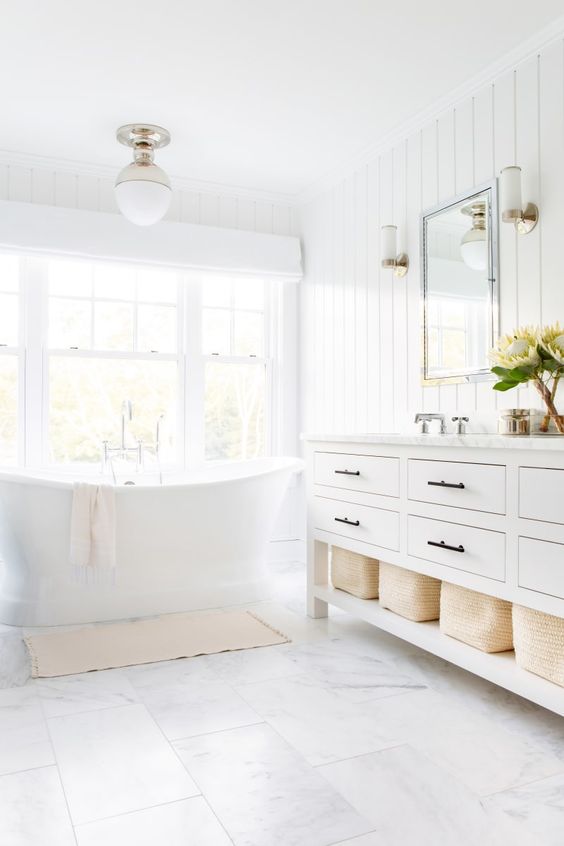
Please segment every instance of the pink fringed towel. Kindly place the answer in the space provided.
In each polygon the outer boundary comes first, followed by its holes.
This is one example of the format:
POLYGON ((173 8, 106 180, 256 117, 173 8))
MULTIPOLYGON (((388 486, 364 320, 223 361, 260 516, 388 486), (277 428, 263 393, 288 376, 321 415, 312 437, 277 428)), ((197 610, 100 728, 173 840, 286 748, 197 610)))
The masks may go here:
POLYGON ((116 563, 116 520, 115 491, 112 486, 86 483, 75 483, 73 490, 70 542, 70 562, 74 569, 77 579, 84 582, 99 581, 101 575, 110 576, 112 582, 116 563))

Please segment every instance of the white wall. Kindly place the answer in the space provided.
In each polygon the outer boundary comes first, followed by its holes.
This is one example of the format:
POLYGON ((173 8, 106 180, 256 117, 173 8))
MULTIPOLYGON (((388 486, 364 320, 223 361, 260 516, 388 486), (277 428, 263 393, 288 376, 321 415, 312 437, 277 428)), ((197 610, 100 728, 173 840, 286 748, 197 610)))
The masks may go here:
MULTIPOLYGON (((406 427, 417 410, 462 412, 492 425, 497 407, 540 405, 533 388, 498 396, 486 383, 421 388, 420 379, 419 291, 420 287, 419 216, 422 210, 494 177, 502 167, 515 163, 523 167, 523 198, 540 206, 540 224, 531 235, 518 237, 511 225, 500 224, 501 329, 506 332, 518 324, 564 320, 564 43, 560 38, 451 107, 361 165, 300 208, 300 228, 305 247, 306 276, 301 289, 302 305, 302 430, 312 432, 397 431, 406 427), (379 268, 379 225, 390 223, 399 225, 400 248, 409 253, 410 271, 403 280, 379 268)), ((378 108, 378 84, 374 86, 374 100, 367 107, 378 108)))

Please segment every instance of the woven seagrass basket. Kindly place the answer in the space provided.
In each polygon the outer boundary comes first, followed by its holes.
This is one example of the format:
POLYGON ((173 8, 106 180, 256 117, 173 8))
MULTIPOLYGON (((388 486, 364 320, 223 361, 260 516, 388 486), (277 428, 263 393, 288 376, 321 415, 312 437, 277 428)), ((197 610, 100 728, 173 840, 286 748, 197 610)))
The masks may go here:
POLYGON ((515 654, 517 664, 526 670, 564 687, 564 619, 522 606, 513 605, 513 619, 515 654))
POLYGON ((380 604, 397 614, 413 621, 421 622, 439 619, 441 582, 437 579, 380 561, 380 604))
POLYGON ((484 652, 491 653, 513 650, 512 609, 510 602, 443 581, 441 592, 440 609, 440 629, 442 633, 472 646, 484 652))
POLYGON ((331 580, 334 587, 347 592, 362 599, 374 599, 378 597, 379 581, 379 561, 363 555, 333 545, 331 556, 331 580))

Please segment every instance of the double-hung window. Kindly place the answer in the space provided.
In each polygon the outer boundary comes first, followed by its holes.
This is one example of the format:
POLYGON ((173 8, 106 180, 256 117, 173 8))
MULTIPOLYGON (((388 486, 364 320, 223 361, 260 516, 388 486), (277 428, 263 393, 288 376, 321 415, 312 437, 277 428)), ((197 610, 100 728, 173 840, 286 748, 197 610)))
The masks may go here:
POLYGON ((255 458, 270 454, 282 440, 285 424, 281 415, 281 386, 292 370, 283 371, 280 335, 281 286, 273 280, 235 275, 202 274, 81 258, 24 256, 0 252, 0 465, 99 465, 104 440, 117 447, 121 441, 121 412, 124 401, 131 401, 134 413, 126 432, 127 446, 143 441, 146 466, 154 465, 157 423, 159 430, 159 459, 165 466, 194 466, 203 461, 224 461, 255 458))
POLYGON ((145 442, 148 456, 154 451, 156 424, 160 417, 164 422, 160 456, 168 463, 179 463, 179 440, 177 436, 177 413, 182 393, 181 324, 179 317, 179 280, 174 272, 86 261, 48 260, 48 386, 48 460, 53 463, 99 462, 102 441, 107 440, 116 446, 120 441, 120 408, 125 399, 134 405, 134 416, 128 427, 129 437, 145 442))
POLYGON ((262 279, 218 278, 209 277, 205 280, 202 293, 202 338, 204 362, 205 459, 210 460, 247 459, 265 455, 268 449, 267 438, 266 413, 270 366, 266 327, 268 314, 266 284, 262 279))

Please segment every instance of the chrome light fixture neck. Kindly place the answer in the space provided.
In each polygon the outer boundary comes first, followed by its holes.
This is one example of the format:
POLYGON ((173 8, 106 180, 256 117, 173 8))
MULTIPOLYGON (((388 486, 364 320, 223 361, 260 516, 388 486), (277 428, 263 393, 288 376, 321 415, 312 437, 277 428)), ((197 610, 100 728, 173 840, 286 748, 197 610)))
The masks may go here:
POLYGON ((150 124, 127 124, 118 129, 116 135, 118 142, 133 149, 133 161, 121 170, 117 177, 115 185, 116 201, 121 212, 129 220, 138 225, 151 225, 159 221, 168 210, 171 196, 171 185, 167 174, 154 163, 155 150, 170 144, 170 133, 161 126, 150 124))

